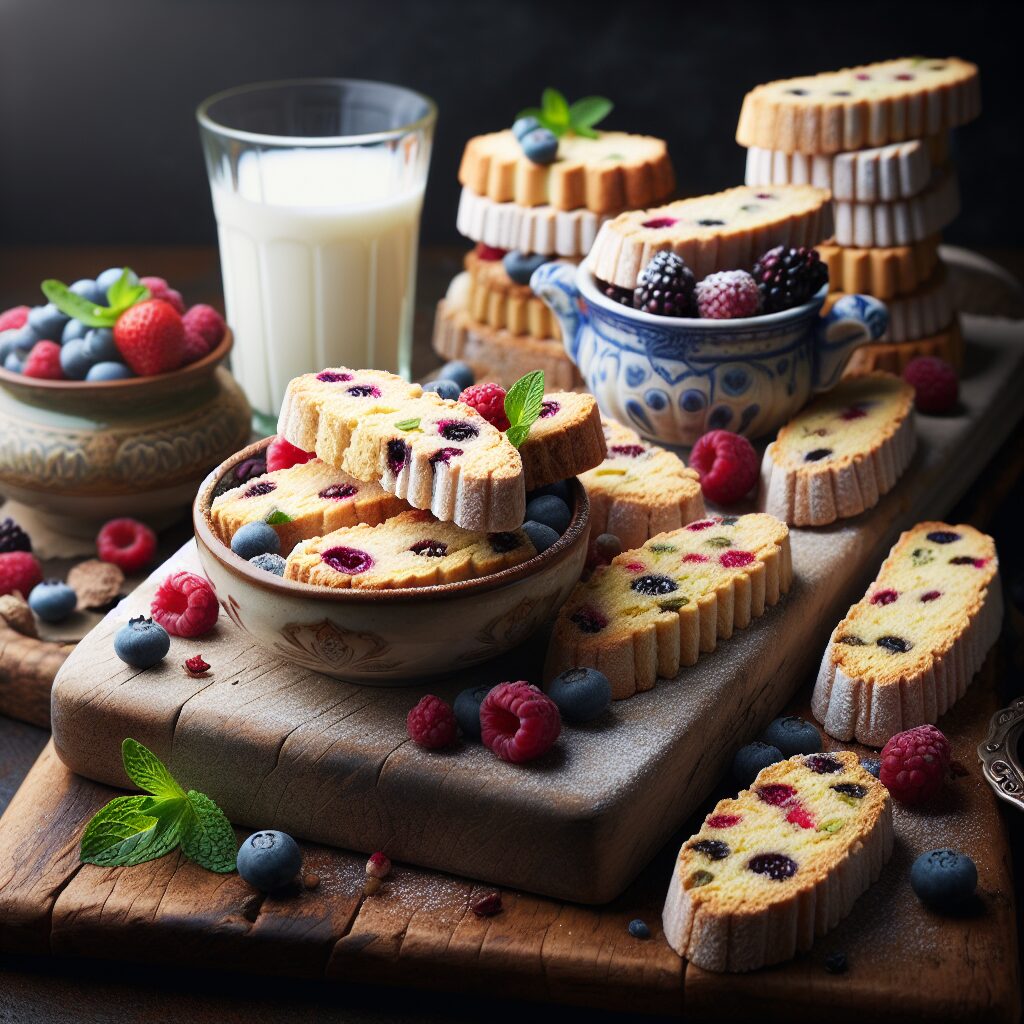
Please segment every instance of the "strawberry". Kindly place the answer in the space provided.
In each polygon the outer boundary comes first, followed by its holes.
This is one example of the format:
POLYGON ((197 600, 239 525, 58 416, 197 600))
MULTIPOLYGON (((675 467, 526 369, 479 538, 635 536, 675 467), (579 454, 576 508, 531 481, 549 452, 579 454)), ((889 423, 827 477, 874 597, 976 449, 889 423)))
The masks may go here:
POLYGON ((114 327, 114 341, 129 367, 140 377, 170 372, 181 366, 185 355, 183 326, 181 317, 170 303, 160 299, 150 299, 133 305, 120 315, 114 327))

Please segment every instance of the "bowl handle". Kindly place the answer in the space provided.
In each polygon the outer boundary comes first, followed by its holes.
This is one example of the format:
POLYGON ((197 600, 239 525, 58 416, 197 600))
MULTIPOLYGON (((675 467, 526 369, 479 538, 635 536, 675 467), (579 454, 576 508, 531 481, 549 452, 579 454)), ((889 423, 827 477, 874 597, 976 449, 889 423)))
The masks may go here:
POLYGON ((889 316, 885 304, 870 296, 859 294, 848 294, 837 300, 828 313, 819 318, 815 328, 816 337, 813 387, 815 391, 828 390, 835 385, 855 349, 882 337, 888 328, 889 316))
POLYGON ((580 327, 588 318, 581 301, 576 279, 577 266, 565 263, 551 262, 543 264, 533 272, 530 281, 531 290, 542 299, 559 321, 565 349, 571 360, 576 364, 580 327))

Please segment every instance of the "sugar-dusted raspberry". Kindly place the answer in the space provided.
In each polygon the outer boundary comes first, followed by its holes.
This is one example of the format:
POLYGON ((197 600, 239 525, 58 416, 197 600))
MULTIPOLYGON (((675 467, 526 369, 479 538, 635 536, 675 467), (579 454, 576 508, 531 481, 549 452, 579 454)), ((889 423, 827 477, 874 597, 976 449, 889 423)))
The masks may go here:
POLYGON ((155 533, 146 525, 132 518, 124 517, 110 520, 102 527, 97 536, 97 552, 100 559, 118 566, 125 573, 136 573, 147 567, 152 562, 156 552, 157 540, 155 533))
POLYGON ((488 693, 480 707, 481 734, 483 743, 497 756, 503 760, 519 763, 533 759, 545 753, 556 742, 561 730, 561 720, 558 708, 554 701, 534 686, 525 681, 500 683, 488 693))
POLYGON ((456 736, 457 723, 452 707, 436 695, 427 694, 409 712, 407 718, 407 727, 410 738, 418 745, 427 749, 440 749, 451 745, 456 736))
POLYGON ((204 577, 185 571, 179 571, 170 575, 162 582, 157 590, 151 605, 151 617, 173 635, 189 638, 201 636, 208 632, 218 620, 219 608, 216 596, 210 583, 204 577))
POLYGON ((510 422, 505 411, 504 402, 506 394, 505 389, 493 382, 487 382, 473 385, 462 392, 459 399, 463 403, 469 405, 475 409, 498 430, 504 431, 509 429, 510 422))
POLYGON ((18 592, 26 599, 35 586, 42 581, 42 572, 39 561, 31 553, 24 551, 12 551, 0 554, 0 596, 18 592))
POLYGON ((938 357, 922 356, 911 360, 903 370, 903 379, 915 389, 915 406, 918 411, 927 414, 944 414, 955 408, 958 397, 958 378, 955 369, 946 361, 938 357))
POLYGON ((268 472, 286 469, 296 465, 304 464, 315 458, 315 452, 307 452, 289 442, 282 437, 277 437, 268 447, 266 453, 266 468, 268 472))
POLYGON ((880 779, 896 800, 910 805, 922 802, 939 793, 949 768, 951 755, 949 742, 943 733, 934 726, 927 724, 894 735, 885 745, 881 754, 880 779))
POLYGON ((760 292, 757 284, 749 273, 741 270, 734 270, 711 274, 696 285, 696 299, 698 315, 703 318, 716 319, 730 319, 755 316, 759 311, 761 300, 760 292))
POLYGON ((23 327, 27 320, 30 309, 28 306, 17 306, 6 310, 0 313, 0 332, 23 327))
POLYGON ((139 283, 149 289, 151 298, 164 300, 172 305, 179 314, 185 314, 185 305, 181 293, 171 287, 165 279, 157 276, 147 276, 140 278, 139 283))
POLYGON ((690 466, 698 472, 703 492, 706 497, 720 505, 728 505, 738 501, 751 491, 758 479, 759 467, 758 457, 752 445, 746 438, 726 430, 713 430, 700 437, 691 452, 690 466))
POLYGON ((22 373, 28 377, 57 380, 64 379, 64 374, 60 360, 61 346, 54 341, 42 340, 35 343, 25 361, 22 373))

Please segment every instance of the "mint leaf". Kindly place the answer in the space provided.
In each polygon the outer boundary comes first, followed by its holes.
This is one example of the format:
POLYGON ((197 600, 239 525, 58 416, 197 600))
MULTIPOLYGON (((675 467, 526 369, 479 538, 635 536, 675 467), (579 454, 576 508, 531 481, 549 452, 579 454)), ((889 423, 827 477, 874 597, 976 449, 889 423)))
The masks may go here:
POLYGON ((543 124, 544 120, 544 114, 540 107, 528 107, 519 112, 516 116, 516 120, 526 117, 532 117, 539 121, 543 124))
POLYGON ((220 873, 228 873, 236 869, 237 842, 232 826, 218 806, 204 794, 191 790, 186 795, 190 813, 181 838, 181 847, 186 856, 208 870, 220 873))
POLYGON ((574 102, 569 109, 570 128, 577 134, 589 138, 597 138, 598 134, 592 127, 608 116, 613 108, 612 102, 605 97, 595 96, 589 96, 574 102))
POLYGON ((188 807, 187 799, 159 801, 149 796, 116 797, 91 819, 82 837, 80 855, 82 862, 104 866, 131 866, 159 858, 172 851, 180 841, 181 820, 188 807))
POLYGON ((162 762, 147 748, 133 739, 127 737, 122 744, 122 758, 125 771, 129 778, 141 789, 157 797, 167 799, 182 799, 186 796, 184 791, 173 778, 162 762))
POLYGON ((505 412, 511 424, 505 435, 513 445, 518 448, 528 435, 532 425, 540 415, 544 394, 544 371, 538 370, 525 375, 515 382, 506 394, 504 404, 505 412))
POLYGON ((117 319, 118 312, 107 307, 99 306, 73 292, 63 283, 53 278, 42 281, 41 289, 46 298, 67 316, 74 318, 91 327, 113 327, 117 319))
POLYGON ((277 525, 289 523, 294 521, 294 517, 280 510, 275 508, 265 517, 264 522, 269 525, 277 525))
POLYGON ((421 419, 420 417, 415 417, 395 422, 394 426, 398 429, 405 431, 418 430, 420 425, 421 419))
POLYGON ((125 267, 117 281, 107 289, 107 300, 110 307, 115 309, 126 308, 130 303, 126 302, 127 295, 137 287, 132 282, 133 273, 129 268, 125 267))
POLYGON ((569 105, 564 95, 556 89, 549 87, 543 91, 541 103, 542 115, 542 123, 552 131, 556 136, 561 137, 570 126, 569 105))

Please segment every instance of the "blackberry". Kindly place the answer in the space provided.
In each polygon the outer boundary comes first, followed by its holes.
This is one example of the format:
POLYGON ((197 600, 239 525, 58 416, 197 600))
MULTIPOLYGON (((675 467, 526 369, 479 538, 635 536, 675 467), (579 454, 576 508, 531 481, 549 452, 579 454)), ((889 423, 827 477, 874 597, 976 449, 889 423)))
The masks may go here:
POLYGON ((693 272, 679 256, 666 249, 655 254, 641 273, 633 297, 633 308, 652 314, 676 317, 689 317, 695 314, 695 278, 693 272))
POLYGON ((789 309, 809 301, 816 292, 828 281, 828 270, 815 249, 807 247, 793 248, 778 246, 769 250, 755 263, 752 273, 761 293, 762 312, 771 313, 789 309))
POLYGON ((30 538, 20 526, 9 517, 0 522, 0 553, 6 553, 16 551, 32 552, 32 547, 30 538))

